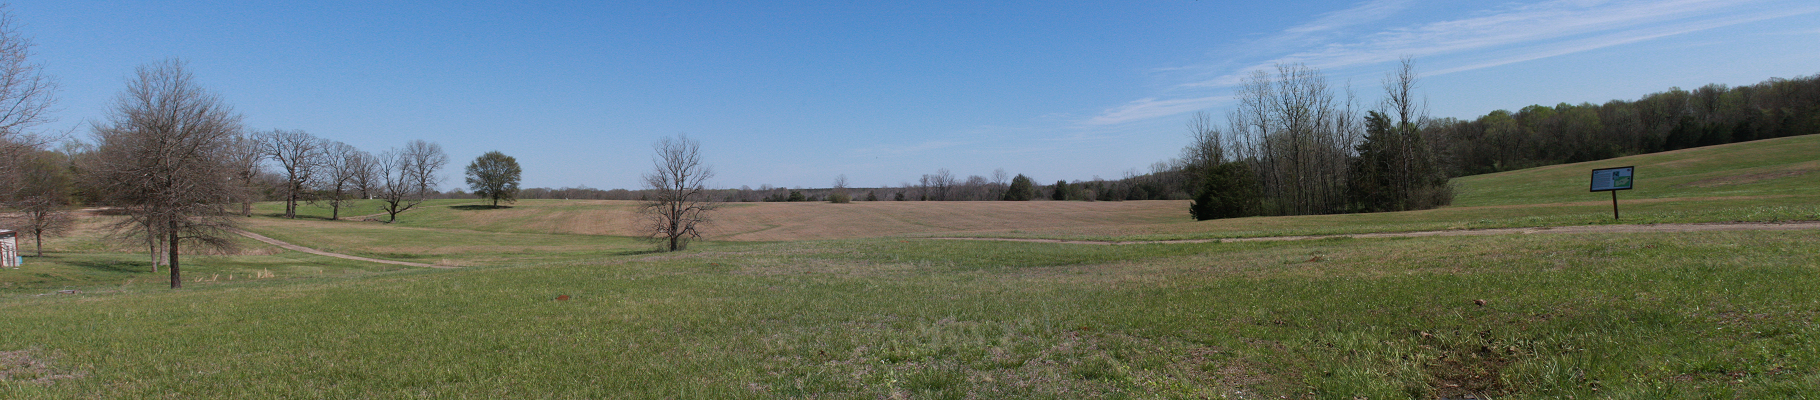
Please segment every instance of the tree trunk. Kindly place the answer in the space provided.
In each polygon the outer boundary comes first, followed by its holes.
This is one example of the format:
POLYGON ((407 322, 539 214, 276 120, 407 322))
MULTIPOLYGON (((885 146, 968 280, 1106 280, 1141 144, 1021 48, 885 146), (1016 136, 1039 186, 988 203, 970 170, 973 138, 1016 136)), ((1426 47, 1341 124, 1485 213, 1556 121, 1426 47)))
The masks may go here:
POLYGON ((182 287, 179 269, 179 241, 178 234, 176 230, 176 225, 173 221, 169 235, 169 249, 168 253, 169 259, 169 269, 171 276, 171 288, 178 289, 182 287))
POLYGON ((34 229, 34 241, 36 249, 36 257, 43 257, 42 242, 42 229, 34 229))
POLYGON ((150 253, 152 273, 158 273, 157 267, 160 265, 160 254, 157 241, 153 231, 148 223, 147 235, 148 253, 149 255, 150 253))

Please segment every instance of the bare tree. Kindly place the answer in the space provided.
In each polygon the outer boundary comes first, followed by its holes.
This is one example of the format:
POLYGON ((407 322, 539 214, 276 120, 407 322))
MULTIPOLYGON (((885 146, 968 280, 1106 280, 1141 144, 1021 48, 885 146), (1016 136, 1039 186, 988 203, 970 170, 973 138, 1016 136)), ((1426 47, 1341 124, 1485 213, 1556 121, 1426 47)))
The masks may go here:
POLYGON ((846 175, 842 174, 837 176, 833 183, 832 188, 828 197, 829 201, 833 203, 850 203, 852 199, 851 195, 848 191, 848 180, 846 175))
POLYGON ((918 186, 922 193, 922 200, 935 201, 945 201, 949 200, 957 183, 955 176, 947 169, 943 168, 938 170, 936 174, 926 174, 921 177, 918 186))
POLYGON ((316 182, 320 170, 324 169, 329 157, 325 149, 325 141, 300 130, 274 130, 255 134, 265 157, 277 163, 286 180, 286 184, 281 189, 281 194, 285 197, 286 205, 284 218, 296 218, 296 211, 299 201, 307 200, 311 189, 316 182))
POLYGON ((29 62, 34 44, 30 38, 17 31, 18 23, 5 5, 0 5, 0 187, 17 187, 20 171, 16 161, 22 160, 27 153, 49 142, 45 137, 29 132, 32 128, 53 121, 50 110, 55 101, 56 81, 43 73, 42 66, 29 62))
POLYGON ((216 95, 200 87, 181 61, 171 60, 141 67, 115 102, 108 124, 94 127, 101 168, 93 172, 109 196, 109 201, 127 210, 129 218, 114 227, 127 235, 137 235, 143 227, 150 236, 162 237, 167 249, 172 288, 180 288, 180 244, 186 241, 218 248, 232 248, 228 235, 235 222, 227 205, 242 196, 227 156, 241 132, 240 117, 216 95))
POLYGON ((339 219, 339 210, 352 198, 356 188, 358 175, 366 168, 370 156, 351 145, 336 141, 324 140, 324 175, 320 181, 321 189, 332 209, 331 219, 339 219))
POLYGON ((677 251, 686 247, 688 241, 702 236, 701 226, 709 220, 709 214, 719 206, 708 197, 705 181, 714 177, 714 170, 702 162, 699 143, 679 134, 675 138, 666 137, 655 144, 654 170, 644 176, 646 189, 651 190, 651 198, 643 205, 643 211, 647 216, 647 231, 652 238, 664 241, 668 251, 677 251))
POLYGON ((251 216, 252 204, 260 200, 260 178, 264 171, 261 164, 264 158, 257 140, 249 136, 236 135, 236 139, 227 154, 227 162, 234 170, 235 182, 242 187, 238 192, 241 196, 237 201, 241 204, 240 215, 245 216, 251 216))
POLYGON ((388 223, 395 222, 398 215, 422 203, 435 189, 440 182, 438 173, 449 159, 438 144, 415 139, 402 149, 389 150, 378 158, 378 168, 381 184, 378 190, 382 201, 382 210, 389 214, 388 223))
POLYGON ((986 196, 983 200, 1002 200, 1007 189, 1008 181, 1011 177, 1003 168, 997 168, 992 172, 990 188, 986 196))
POLYGON ((20 184, 13 194, 11 205, 19 211, 18 221, 11 223, 14 229, 32 234, 36 247, 36 256, 43 257, 43 236, 48 235, 56 236, 67 232, 74 224, 74 220, 66 209, 73 183, 65 168, 54 158, 58 153, 42 152, 30 156, 22 163, 20 184))
POLYGON ((970 175, 966 180, 959 184, 959 188, 956 191, 958 194, 954 200, 969 201, 975 201, 984 200, 993 192, 991 183, 984 177, 977 175, 970 175))
POLYGON ((372 199, 382 184, 381 179, 380 158, 370 153, 362 151, 360 155, 361 162, 354 170, 354 186, 359 193, 359 199, 372 199))
POLYGON ((1267 213, 1283 215, 1317 214, 1341 211, 1344 205, 1348 160, 1361 135, 1361 124, 1349 89, 1345 99, 1338 99, 1319 70, 1301 65, 1278 65, 1275 77, 1264 71, 1255 71, 1238 90, 1239 106, 1228 114, 1231 132, 1235 138, 1235 145, 1226 150, 1252 164, 1267 202, 1273 206, 1267 213))

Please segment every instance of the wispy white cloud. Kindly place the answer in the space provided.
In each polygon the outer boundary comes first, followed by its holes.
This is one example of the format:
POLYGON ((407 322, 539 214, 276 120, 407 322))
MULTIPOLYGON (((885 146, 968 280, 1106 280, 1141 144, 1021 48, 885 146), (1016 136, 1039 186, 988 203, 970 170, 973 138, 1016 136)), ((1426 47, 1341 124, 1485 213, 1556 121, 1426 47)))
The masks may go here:
MULTIPOLYGON (((1749 1, 1721 0, 1613 1, 1554 0, 1531 4, 1509 6, 1470 17, 1380 30, 1355 41, 1317 43, 1215 78, 1183 85, 1187 87, 1229 87, 1237 84, 1248 71, 1268 68, 1274 64, 1297 63, 1327 69, 1392 62, 1403 56, 1419 57, 1500 49, 1518 49, 1524 53, 1505 57, 1509 62, 1476 64, 1475 68, 1448 68, 1450 73, 1591 50, 1667 36, 1768 19, 1816 12, 1815 7, 1765 9, 1741 14, 1728 12, 1749 1), (1586 35, 1600 35, 1589 39, 1579 38, 1586 35)), ((1294 36, 1300 33, 1289 31, 1278 36, 1294 36)))
POLYGON ((1096 116, 1081 122, 1085 125, 1097 126, 1112 125, 1135 121, 1179 114, 1204 109, 1226 102, 1230 101, 1230 96, 1222 95, 1192 98, 1170 99, 1146 98, 1130 102, 1124 105, 1107 110, 1096 116))
POLYGON ((1778 12, 1736 16, 1684 24, 1641 28, 1577 39, 1567 40, 1519 49, 1510 55, 1486 61, 1442 69, 1429 73, 1436 75, 1480 69, 1545 58, 1582 52, 1654 39, 1734 25, 1784 17, 1820 12, 1820 8, 1812 9, 1791 9, 1778 12))
POLYGON ((1279 39, 1287 37, 1297 37, 1332 31, 1367 23, 1375 22, 1389 17, 1407 8, 1410 4, 1410 0, 1374 0, 1361 3, 1349 9, 1332 12, 1321 15, 1314 20, 1285 30, 1279 39))
MULTIPOLYGON (((1108 109, 1079 123, 1084 126, 1102 126, 1182 114, 1215 106, 1231 99, 1217 94, 1240 84, 1251 71, 1272 69, 1277 64, 1302 64, 1329 70, 1394 62, 1401 57, 1458 56, 1473 60, 1460 65, 1444 66, 1427 74, 1434 75, 1473 70, 1575 53, 1752 22, 1820 12, 1820 5, 1783 6, 1760 0, 1553 0, 1505 5, 1456 18, 1385 27, 1370 26, 1410 9, 1411 2, 1403 0, 1367 0, 1345 10, 1327 13, 1245 46, 1256 49, 1283 49, 1270 56, 1225 59, 1206 66, 1211 77, 1181 84, 1168 91, 1174 98, 1162 96, 1140 99, 1108 109)), ((1168 70, 1192 69, 1196 67, 1175 67, 1168 70)))

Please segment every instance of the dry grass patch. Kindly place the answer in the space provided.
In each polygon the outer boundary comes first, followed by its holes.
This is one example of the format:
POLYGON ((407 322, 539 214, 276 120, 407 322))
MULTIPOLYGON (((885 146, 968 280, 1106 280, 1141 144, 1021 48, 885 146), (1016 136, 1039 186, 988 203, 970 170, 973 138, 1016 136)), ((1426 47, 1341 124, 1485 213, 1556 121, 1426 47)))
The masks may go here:
POLYGON ((80 378, 87 375, 79 371, 71 372, 53 365, 55 357, 45 354, 41 351, 25 350, 0 351, 0 383, 7 383, 12 382, 45 385, 61 380, 74 379, 80 378))

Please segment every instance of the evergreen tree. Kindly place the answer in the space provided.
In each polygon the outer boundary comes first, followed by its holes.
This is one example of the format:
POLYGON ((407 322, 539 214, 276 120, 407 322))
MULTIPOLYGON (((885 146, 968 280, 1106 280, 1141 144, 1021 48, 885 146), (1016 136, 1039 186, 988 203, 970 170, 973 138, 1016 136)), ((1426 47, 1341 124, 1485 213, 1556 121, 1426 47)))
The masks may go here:
POLYGON ((1242 162, 1222 163, 1201 173, 1202 181, 1190 210, 1192 216, 1197 220, 1203 220, 1244 217, 1258 215, 1258 200, 1260 196, 1257 182, 1250 169, 1242 162))
POLYGON ((1002 200, 1011 201, 1027 201, 1032 199, 1035 195, 1034 185, 1031 179, 1019 173, 1012 180, 1002 200))

